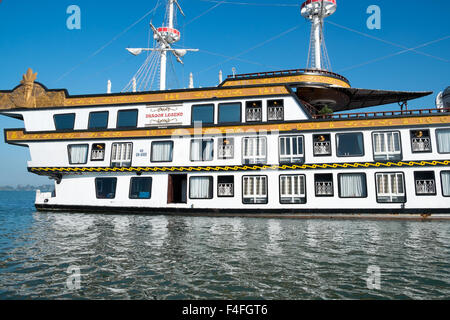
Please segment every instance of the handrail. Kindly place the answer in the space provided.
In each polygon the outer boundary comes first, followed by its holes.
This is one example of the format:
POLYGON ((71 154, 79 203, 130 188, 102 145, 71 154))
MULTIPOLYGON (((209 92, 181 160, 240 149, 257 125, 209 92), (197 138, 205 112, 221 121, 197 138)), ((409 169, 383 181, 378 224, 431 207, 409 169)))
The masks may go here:
POLYGON ((441 109, 435 108, 433 109, 420 109, 408 110, 386 111, 365 112, 353 113, 329 114, 322 115, 316 114, 317 115, 312 115, 313 119, 342 119, 357 118, 380 117, 392 116, 413 115, 435 114, 442 113, 450 113, 450 108, 443 108, 441 109))

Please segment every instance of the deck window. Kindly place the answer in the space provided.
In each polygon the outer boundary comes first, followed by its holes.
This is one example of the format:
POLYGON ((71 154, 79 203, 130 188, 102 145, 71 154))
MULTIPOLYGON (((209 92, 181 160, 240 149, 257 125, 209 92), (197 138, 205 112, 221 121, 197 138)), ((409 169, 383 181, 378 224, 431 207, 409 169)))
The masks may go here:
POLYGON ((241 122, 241 103, 226 103, 222 104, 219 104, 219 123, 236 123, 241 122))
POLYGON ((105 144, 94 144, 92 145, 91 156, 91 161, 103 161, 105 156, 105 148, 106 148, 105 144))
POLYGON ((315 193, 317 197, 333 197, 334 195, 333 179, 333 175, 331 174, 315 174, 315 193))
POLYGON ((106 111, 102 112, 92 112, 89 114, 89 118, 88 129, 107 129, 108 125, 108 121, 109 113, 106 111))
POLYGON ((435 175, 433 171, 420 171, 418 172, 414 172, 415 185, 416 191, 416 195, 436 195, 436 188, 435 175))
POLYGON ((86 164, 88 159, 88 155, 89 145, 85 144, 81 144, 79 145, 68 145, 68 150, 69 164, 73 165, 78 164, 86 164))
POLYGON ((117 128, 130 128, 137 127, 137 124, 138 110, 120 110, 122 111, 118 111, 117 122, 117 128))
POLYGON ((243 176, 243 204, 267 204, 268 200, 267 185, 267 176, 243 176))
POLYGON ((243 139, 243 164, 265 164, 267 161, 267 141, 266 137, 247 137, 243 139))
POLYGON ((267 120, 270 121, 283 121, 284 119, 284 104, 283 100, 268 100, 267 105, 267 120))
POLYGON ((436 130, 436 136, 438 148, 438 152, 441 153, 450 153, 450 129, 444 129, 440 130, 436 130))
POLYGON ((98 199, 114 199, 115 197, 116 192, 117 178, 97 178, 95 179, 96 189, 96 195, 98 199))
POLYGON ((304 140, 303 136, 280 136, 279 141, 280 163, 304 163, 304 140))
POLYGON ((74 129, 75 119, 75 115, 76 114, 73 113, 69 114, 60 114, 54 115, 54 122, 56 130, 72 130, 74 129))
POLYGON ((337 157, 347 157, 364 156, 364 150, 363 133, 344 133, 336 135, 337 149, 337 157))
POLYGON ((250 101, 246 102, 246 122, 261 122, 262 120, 262 101, 250 101))
POLYGON ((348 174, 338 174, 339 184, 339 196, 342 198, 363 198, 367 197, 367 190, 366 175, 363 173, 352 173, 348 174))
POLYGON ((214 141, 211 139, 206 140, 198 139, 194 139, 196 140, 191 140, 191 158, 190 156, 191 161, 209 161, 213 160, 214 146, 214 141))
POLYGON ((376 179, 377 201, 381 203, 403 203, 406 201, 406 197, 404 181, 404 173, 378 173, 375 175, 376 179))
POLYGON ((443 196, 448 197, 450 197, 450 171, 442 171, 441 174, 441 180, 443 196))
POLYGON ((130 191, 129 198, 132 199, 151 199, 152 179, 151 177, 132 177, 130 181, 130 191))
POLYGON ((196 123, 194 122, 199 122, 203 124, 213 124, 214 122, 214 104, 209 104, 207 105, 194 105, 192 108, 192 124, 196 123))
POLYGON ((234 157, 234 138, 222 138, 218 139, 218 159, 233 159, 234 157))
POLYGON ((172 141, 154 141, 153 143, 152 141, 151 154, 151 162, 172 162, 173 158, 173 148, 174 142, 172 141))
POLYGON ((377 132, 372 134, 373 143, 374 159, 379 161, 388 160, 401 160, 402 156, 400 136, 400 132, 377 132))
POLYGON ((306 203, 306 186, 305 179, 306 181, 305 175, 280 175, 280 204, 291 204, 306 203))
POLYGON ((111 166, 114 167, 129 167, 131 166, 133 147, 132 143, 113 143, 112 145, 111 162, 111 166))
POLYGON ((430 131, 428 130, 412 130, 410 131, 411 139, 411 145, 412 151, 413 153, 426 152, 431 152, 432 150, 430 131))
POLYGON ((219 176, 218 179, 218 191, 217 193, 218 197, 233 197, 234 195, 234 176, 219 176))
POLYGON ((213 197, 213 177, 207 176, 209 177, 191 177, 189 181, 189 190, 190 199, 212 199, 213 197))
POLYGON ((318 135, 313 135, 313 150, 314 156, 330 156, 332 152, 331 145, 331 135, 329 134, 316 134, 318 135))

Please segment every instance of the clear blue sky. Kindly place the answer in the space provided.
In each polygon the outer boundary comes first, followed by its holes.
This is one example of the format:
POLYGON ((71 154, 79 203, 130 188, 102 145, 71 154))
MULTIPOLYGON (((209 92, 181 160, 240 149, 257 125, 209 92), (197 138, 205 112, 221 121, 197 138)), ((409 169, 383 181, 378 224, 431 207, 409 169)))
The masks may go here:
MULTIPOLYGON (((151 18, 156 26, 162 23, 164 12, 163 6, 122 35, 121 33, 155 6, 156 0, 113 1, 109 0, 50 0, 32 1, 2 0, 0 4, 0 89, 13 89, 29 66, 38 72, 38 81, 50 88, 67 88, 71 94, 105 93, 108 78, 112 81, 114 91, 121 91, 142 63, 145 56, 134 57, 125 52, 126 47, 146 47, 148 39, 148 23, 151 18), (77 4, 81 9, 81 30, 67 30, 67 6, 77 4)), ((403 50, 400 46, 412 48, 450 35, 450 2, 442 0, 421 1, 417 0, 338 0, 338 10, 325 25, 325 37, 333 70, 349 78, 353 87, 363 88, 438 92, 450 84, 450 38, 418 49, 425 55, 409 52, 393 55, 403 50), (366 11, 371 4, 381 7, 381 30, 369 30, 365 24, 369 16, 366 11), (382 42, 337 26, 335 24, 399 45, 382 42), (393 56, 370 63, 366 63, 389 55, 393 56)), ((169 88, 187 87, 189 73, 194 72, 195 86, 213 86, 217 84, 219 70, 229 75, 233 66, 240 73, 301 68, 306 66, 310 27, 299 13, 299 2, 294 0, 227 0, 218 6, 215 0, 179 0, 187 17, 178 16, 178 26, 183 35, 179 45, 188 48, 199 48, 200 52, 187 54, 184 66, 175 66, 179 81, 169 81, 169 88), (293 27, 293 31, 277 37, 293 27), (225 60, 238 55, 239 59, 225 60)), ((21 121, 1 117, 0 166, 0 185, 32 184, 47 183, 47 179, 27 173, 28 149, 6 145, 3 138, 3 128, 23 127, 21 121)), ((434 107, 434 95, 411 102, 409 107, 434 107)), ((386 109, 398 108, 389 105, 386 109)))

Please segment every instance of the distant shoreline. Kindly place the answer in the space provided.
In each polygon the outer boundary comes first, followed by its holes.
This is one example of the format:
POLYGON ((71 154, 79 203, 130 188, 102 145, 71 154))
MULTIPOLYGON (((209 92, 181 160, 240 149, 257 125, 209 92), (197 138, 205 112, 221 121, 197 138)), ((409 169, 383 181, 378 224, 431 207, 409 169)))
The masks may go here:
POLYGON ((24 185, 19 185, 15 187, 13 186, 0 186, 0 191, 14 191, 18 192, 25 191, 34 192, 37 190, 39 190, 43 192, 51 192, 54 190, 54 186, 52 185, 48 185, 34 186, 28 185, 22 186, 24 185))

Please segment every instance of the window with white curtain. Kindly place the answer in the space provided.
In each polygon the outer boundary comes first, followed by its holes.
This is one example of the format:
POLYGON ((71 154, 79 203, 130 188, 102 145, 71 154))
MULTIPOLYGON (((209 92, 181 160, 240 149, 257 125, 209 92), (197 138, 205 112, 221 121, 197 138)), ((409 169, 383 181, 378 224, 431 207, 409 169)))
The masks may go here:
POLYGON ((267 187, 267 176, 243 176, 243 192, 242 190, 243 198, 243 204, 267 204, 268 200, 267 187))
POLYGON ((191 161, 209 161, 213 160, 213 154, 214 140, 210 139, 206 140, 198 139, 193 139, 195 140, 191 140, 191 155, 190 157, 191 161))
POLYGON ((304 163, 304 140, 303 136, 280 136, 279 141, 280 163, 304 163))
POLYGON ((68 152, 69 162, 71 165, 78 164, 86 164, 88 159, 88 153, 89 145, 85 144, 81 144, 83 145, 69 145, 68 148, 68 152))
POLYGON ((247 137, 243 139, 243 164, 263 164, 267 162, 267 141, 266 137, 247 137))
POLYGON ((111 166, 114 167, 129 167, 131 166, 132 156, 132 150, 133 148, 132 143, 113 143, 112 145, 111 158, 111 166))
POLYGON ((450 197, 450 171, 442 171, 441 174, 441 180, 443 196, 448 197, 450 197))
POLYGON ((444 129, 440 130, 436 130, 436 136, 438 148, 438 152, 441 153, 450 153, 450 129, 444 129))
POLYGON ((306 203, 306 196, 305 175, 280 175, 280 203, 284 204, 297 203, 306 203))
POLYGON ((338 174, 339 186, 339 193, 340 197, 345 198, 362 198, 367 197, 367 193, 366 176, 364 173, 351 173, 347 174, 338 174))
POLYGON ((152 141, 151 156, 151 162, 172 162, 173 156, 173 141, 154 141, 153 143, 152 141))
POLYGON ((374 155, 374 160, 401 160, 402 156, 400 136, 400 132, 376 132, 372 134, 374 155))
POLYGON ((189 181, 189 189, 190 199, 212 199, 213 197, 213 177, 207 176, 209 177, 191 177, 189 181))
POLYGON ((377 173, 376 178, 377 202, 396 203, 402 203, 406 201, 405 194, 404 177, 404 173, 377 173))

